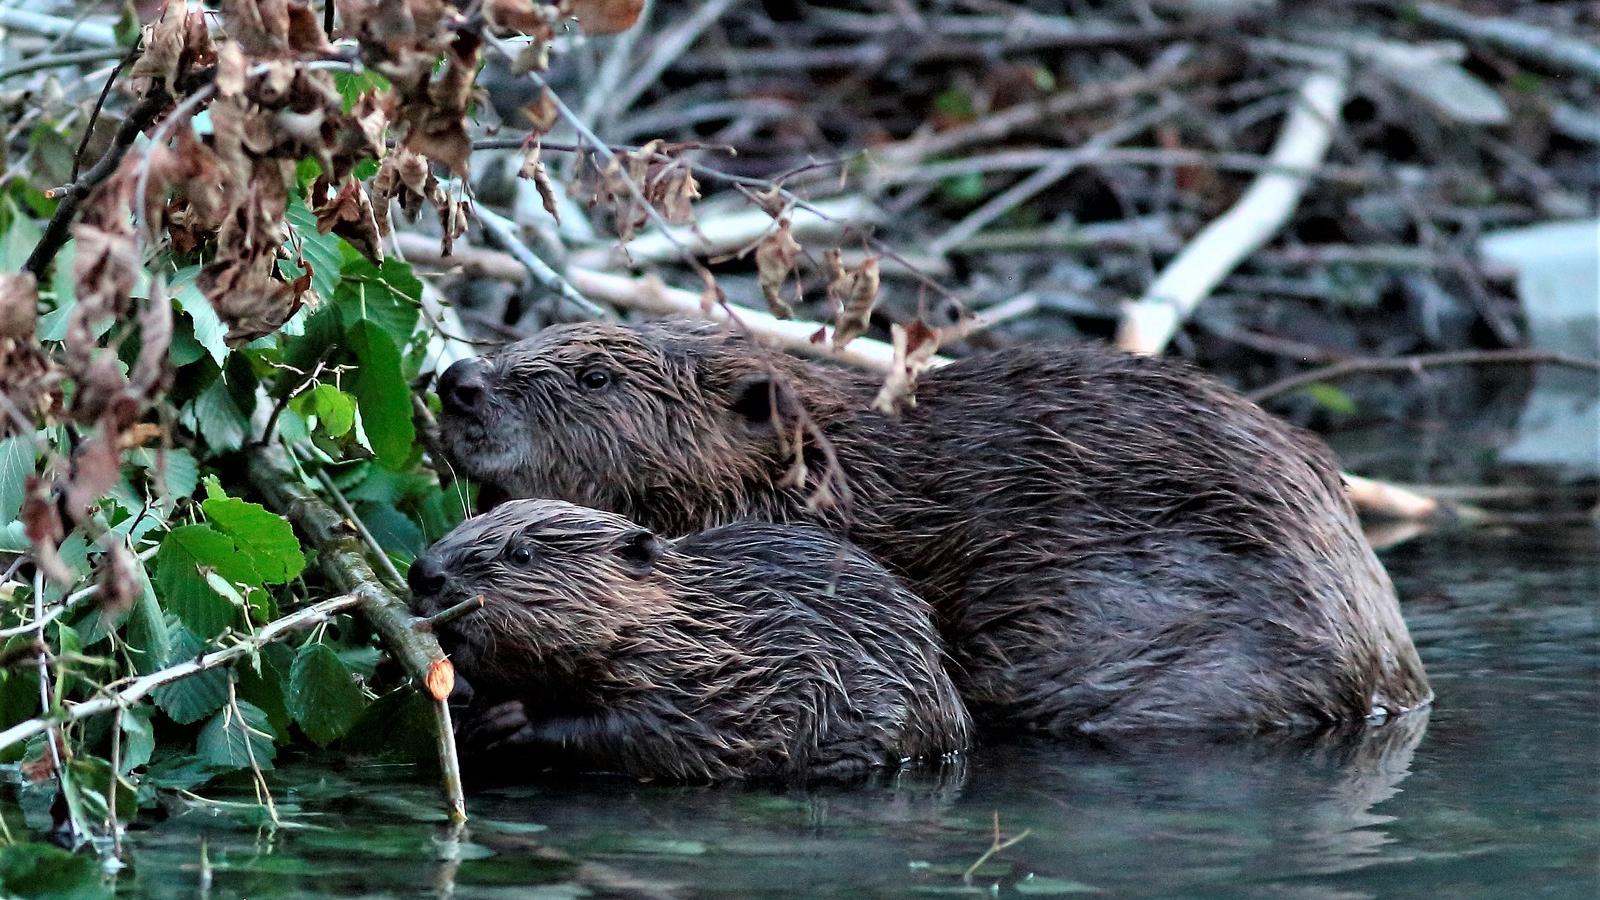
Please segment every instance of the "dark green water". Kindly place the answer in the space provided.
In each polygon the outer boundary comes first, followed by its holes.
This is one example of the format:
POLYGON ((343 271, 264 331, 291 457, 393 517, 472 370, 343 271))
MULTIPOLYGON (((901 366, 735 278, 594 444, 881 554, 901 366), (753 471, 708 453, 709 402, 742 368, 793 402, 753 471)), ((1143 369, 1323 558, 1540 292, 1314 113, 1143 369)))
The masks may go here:
POLYGON ((456 839, 440 822, 432 786, 413 770, 376 767, 329 773, 326 764, 286 768, 273 779, 292 827, 263 832, 226 814, 195 808, 134 832, 119 889, 130 896, 195 897, 202 881, 200 842, 205 840, 212 896, 422 896, 448 891, 459 897, 684 896, 1054 896, 1094 890, 1112 895, 1322 898, 1600 896, 1600 532, 1574 530, 1429 534, 1385 553, 1440 699, 1428 720, 1387 727, 1354 746, 1303 750, 1184 747, 1130 754, 1038 743, 988 747, 971 755, 960 770, 902 775, 864 786, 807 792, 657 787, 611 781, 552 783, 476 792, 468 798, 474 822, 456 839), (990 847, 996 814, 1003 835, 1030 834, 977 869, 967 885, 962 875, 990 847))

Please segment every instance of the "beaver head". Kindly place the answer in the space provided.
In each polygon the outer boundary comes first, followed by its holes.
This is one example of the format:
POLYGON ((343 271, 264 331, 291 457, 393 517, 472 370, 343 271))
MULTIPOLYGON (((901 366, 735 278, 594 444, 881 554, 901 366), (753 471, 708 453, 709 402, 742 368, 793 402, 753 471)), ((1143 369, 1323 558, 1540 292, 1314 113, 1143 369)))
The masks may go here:
POLYGON ((655 577, 655 567, 669 546, 649 531, 619 516, 552 500, 521 500, 506 503, 457 527, 412 564, 408 577, 415 611, 426 616, 479 596, 484 606, 442 626, 440 636, 467 678, 488 684, 564 678, 601 665, 625 633, 669 604, 666 589, 655 577))
POLYGON ((796 389, 805 390, 804 409, 814 418, 829 405, 814 379, 796 378, 803 364, 708 323, 682 321, 635 326, 606 323, 582 323, 552 327, 486 357, 458 361, 439 378, 441 440, 448 457, 464 474, 514 496, 558 497, 588 506, 640 515, 644 510, 709 505, 740 506, 728 493, 742 485, 762 485, 780 476, 802 407, 796 389))

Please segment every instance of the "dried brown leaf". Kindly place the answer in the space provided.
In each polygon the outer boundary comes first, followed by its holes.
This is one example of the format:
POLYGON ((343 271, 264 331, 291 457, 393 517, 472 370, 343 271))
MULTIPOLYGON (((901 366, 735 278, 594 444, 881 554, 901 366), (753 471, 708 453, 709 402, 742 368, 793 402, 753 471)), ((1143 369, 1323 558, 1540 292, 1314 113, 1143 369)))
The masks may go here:
POLYGON ((378 226, 371 201, 358 179, 350 179, 329 202, 315 210, 318 231, 323 234, 334 233, 348 241, 365 256, 374 261, 381 261, 383 257, 378 226))
POLYGON ((763 237, 757 247, 755 254, 758 272, 758 283, 769 308, 773 315, 781 319, 792 318, 793 311, 782 295, 782 289, 789 276, 802 249, 792 236, 790 219, 784 218, 779 220, 777 229, 763 237))
POLYGON ((703 315, 709 316, 714 308, 726 304, 726 294, 716 281, 714 275, 709 269, 702 266, 699 270, 703 283, 703 287, 700 297, 700 308, 703 315))
POLYGON ((638 20, 644 5, 644 0, 570 0, 567 6, 569 14, 576 19, 585 33, 592 35, 616 34, 631 28, 638 20))
MULTIPOLYGON (((843 278, 830 280, 829 292, 832 296, 837 291, 840 296, 835 296, 836 314, 833 344, 835 349, 843 348, 852 340, 868 331, 871 314, 877 300, 880 284, 878 257, 868 255, 856 269, 843 278)), ((839 262, 838 269, 843 272, 843 265, 839 262)))
POLYGON ((499 31, 522 34, 535 38, 536 42, 546 42, 555 37, 555 23, 552 19, 551 7, 537 0, 486 0, 482 7, 484 18, 499 31))
POLYGON ((29 341, 34 338, 37 315, 38 294, 34 276, 27 272, 13 273, 0 273, 0 339, 13 339, 19 341, 29 341))
POLYGON ((536 140, 529 147, 519 173, 520 177, 532 180, 540 196, 544 210, 559 222, 559 212, 554 190, 548 176, 548 172, 541 158, 541 146, 536 140))
POLYGON ((915 406, 915 390, 918 376, 930 366, 939 346, 938 332, 918 320, 905 327, 896 322, 891 325, 894 361, 882 387, 873 402, 873 408, 888 415, 897 415, 904 409, 915 406))

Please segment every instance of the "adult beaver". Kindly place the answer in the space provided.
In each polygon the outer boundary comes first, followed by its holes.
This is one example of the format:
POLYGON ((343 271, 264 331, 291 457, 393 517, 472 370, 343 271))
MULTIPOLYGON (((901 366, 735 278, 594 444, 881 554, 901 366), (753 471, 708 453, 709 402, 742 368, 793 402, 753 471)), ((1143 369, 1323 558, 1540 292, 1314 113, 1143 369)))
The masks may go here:
POLYGON ((1363 538, 1327 448, 1203 375, 1182 366, 1093 346, 1012 349, 966 358, 923 375, 914 407, 894 418, 870 410, 877 378, 772 352, 735 333, 705 323, 665 322, 640 326, 588 323, 553 327, 484 358, 459 362, 440 379, 445 450, 461 470, 510 496, 552 496, 618 512, 667 533, 686 532, 745 517, 818 522, 880 558, 933 604, 955 661, 958 684, 979 723, 1087 733, 1171 726, 1248 730, 1309 727, 1401 712, 1429 703, 1431 693, 1386 574, 1363 538), (848 484, 849 503, 816 504, 816 483, 795 484, 797 435, 810 473, 827 472, 830 452, 848 484))
POLYGON ((510 701, 518 728, 500 741, 530 751, 537 761, 683 781, 835 777, 965 750, 971 729, 967 712, 944 668, 944 655, 927 605, 869 556, 818 528, 757 523, 733 524, 668 542, 620 516, 553 500, 507 502, 456 527, 413 564, 408 576, 417 611, 430 614, 472 597, 484 597, 484 607, 440 627, 440 639, 476 692, 510 701))

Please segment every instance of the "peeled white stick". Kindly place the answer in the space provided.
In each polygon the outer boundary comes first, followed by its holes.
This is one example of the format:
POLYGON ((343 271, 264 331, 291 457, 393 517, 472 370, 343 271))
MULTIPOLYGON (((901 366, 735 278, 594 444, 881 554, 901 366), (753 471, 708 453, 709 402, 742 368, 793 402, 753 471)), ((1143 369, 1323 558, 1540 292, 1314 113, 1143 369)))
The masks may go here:
POLYGON ((1121 349, 1144 354, 1159 354, 1192 311, 1245 258, 1259 248, 1281 228, 1297 206, 1310 180, 1304 172, 1316 169, 1324 159, 1338 125, 1347 89, 1347 76, 1341 71, 1316 71, 1306 78, 1268 159, 1274 167, 1258 176, 1241 198, 1224 214, 1205 228, 1172 260, 1140 299, 1125 306, 1116 341, 1121 349))

